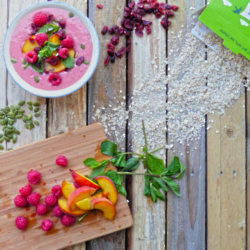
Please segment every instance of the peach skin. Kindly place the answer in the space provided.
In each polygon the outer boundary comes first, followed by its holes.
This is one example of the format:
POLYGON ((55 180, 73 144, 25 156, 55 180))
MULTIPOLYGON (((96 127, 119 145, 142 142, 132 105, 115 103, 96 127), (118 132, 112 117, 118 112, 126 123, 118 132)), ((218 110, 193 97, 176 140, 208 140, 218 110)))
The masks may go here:
POLYGON ((91 203, 91 207, 94 209, 101 210, 103 213, 105 218, 110 219, 108 220, 113 220, 116 214, 116 210, 115 207, 111 201, 106 198, 102 197, 98 197, 93 199, 92 199, 91 203))
POLYGON ((78 216, 82 215, 87 211, 81 210, 83 209, 76 208, 73 210, 69 210, 68 203, 66 199, 65 198, 62 198, 58 199, 58 204, 62 211, 70 215, 78 216))

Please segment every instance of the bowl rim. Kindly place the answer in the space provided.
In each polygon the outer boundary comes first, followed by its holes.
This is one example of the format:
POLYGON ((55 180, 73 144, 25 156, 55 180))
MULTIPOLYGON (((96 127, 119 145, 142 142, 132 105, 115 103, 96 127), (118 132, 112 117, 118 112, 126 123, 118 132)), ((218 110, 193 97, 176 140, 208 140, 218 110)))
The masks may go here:
MULTIPOLYGON (((3 54, 4 62, 8 72, 15 83, 23 89, 33 95, 46 98, 57 98, 69 95, 77 91, 85 85, 92 77, 95 72, 99 62, 100 56, 100 42, 99 37, 93 23, 83 12, 72 5, 67 3, 55 1, 45 2, 33 4, 19 12, 13 19, 8 27, 4 37, 3 50, 3 54), (64 7, 64 9, 72 10, 80 17, 86 21, 85 25, 88 24, 90 28, 87 26, 91 36, 93 44, 93 49, 96 49, 97 49, 95 61, 91 70, 87 78, 82 80, 88 71, 88 69, 85 73, 78 81, 71 85, 65 88, 58 90, 45 90, 34 87, 22 79, 20 75, 16 71, 12 72, 9 65, 11 61, 10 57, 8 62, 6 49, 7 43, 7 38, 10 31, 12 31, 11 36, 14 31, 13 27, 16 23, 18 19, 24 15, 25 13, 29 13, 35 10, 41 8, 48 8, 53 7, 57 8, 64 7), (83 82, 78 84, 80 85, 65 93, 61 94, 59 93, 68 89, 68 88, 72 88, 77 82, 81 81, 83 82), (27 83, 28 87, 23 86, 23 84, 18 82, 17 77, 21 78, 21 79, 24 83, 27 83), (31 89, 36 89, 39 93, 34 93, 31 89), (94 46, 93 37, 96 43, 96 48, 94 46)), ((94 55, 94 51, 92 55, 94 55)))

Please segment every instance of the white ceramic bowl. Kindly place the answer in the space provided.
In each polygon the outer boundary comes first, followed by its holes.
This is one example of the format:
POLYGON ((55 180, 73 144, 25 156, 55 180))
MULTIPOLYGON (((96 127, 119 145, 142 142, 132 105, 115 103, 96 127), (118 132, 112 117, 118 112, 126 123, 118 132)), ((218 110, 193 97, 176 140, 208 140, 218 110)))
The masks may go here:
POLYGON ((82 12, 71 5, 60 2, 43 2, 31 6, 20 12, 18 16, 13 20, 6 33, 4 43, 3 50, 4 60, 9 73, 15 82, 21 87, 32 94, 43 97, 49 98, 53 98, 65 96, 70 94, 74 92, 83 86, 92 76, 95 71, 98 64, 100 51, 100 44, 98 36, 96 30, 94 26, 88 17, 82 12), (84 75, 76 82, 72 85, 63 89, 57 90, 44 90, 36 88, 32 86, 21 78, 13 66, 10 55, 10 41, 13 33, 17 25, 22 18, 29 13, 38 10, 42 8, 59 8, 69 10, 67 11, 72 12, 80 18, 85 25, 89 31, 92 39, 93 47, 93 52, 91 60, 88 69, 84 75))

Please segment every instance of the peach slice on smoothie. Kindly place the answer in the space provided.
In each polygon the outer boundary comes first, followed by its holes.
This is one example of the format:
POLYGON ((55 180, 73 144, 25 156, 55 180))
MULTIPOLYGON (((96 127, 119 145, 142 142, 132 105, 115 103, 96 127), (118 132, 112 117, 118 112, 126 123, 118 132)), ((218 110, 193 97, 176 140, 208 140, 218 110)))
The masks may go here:
POLYGON ((95 198, 97 198, 104 197, 102 192, 100 193, 98 193, 90 197, 84 199, 77 202, 76 201, 76 206, 81 209, 86 210, 90 210, 92 209, 91 204, 92 200, 95 198))
POLYGON ((82 187, 75 189, 76 190, 72 192, 68 199, 68 206, 70 210, 74 210, 76 207, 76 202, 77 202, 84 199, 89 197, 95 193, 97 189, 92 187, 86 186, 82 186, 82 187))
POLYGON ((118 193, 115 185, 111 179, 109 177, 105 176, 97 176, 99 177, 95 177, 95 179, 102 189, 103 191, 104 196, 107 197, 114 205, 117 201, 118 197, 118 193))
POLYGON ((51 42, 56 45, 60 45, 61 43, 61 42, 60 38, 58 34, 55 34, 51 36, 49 40, 51 42))
POLYGON ((25 54, 29 52, 29 51, 33 51, 36 47, 40 47, 39 46, 36 40, 35 41, 35 36, 32 36, 26 40, 22 48, 22 52, 25 54))
POLYGON ((72 210, 69 209, 67 200, 65 198, 62 198, 58 199, 58 204, 62 211, 68 214, 77 216, 82 215, 87 211, 81 210, 83 209, 76 208, 72 210))
POLYGON ((76 189, 73 183, 69 182, 66 180, 65 179, 62 183, 62 191, 63 195, 67 200, 70 196, 75 190, 76 189))
POLYGON ((111 201, 106 198, 102 197, 98 197, 93 199, 92 199, 91 203, 91 207, 94 209, 101 210, 103 213, 105 218, 110 219, 108 220, 113 220, 116 214, 116 210, 115 207, 111 201))
POLYGON ((70 170, 71 173, 73 178, 77 184, 79 184, 81 186, 87 186, 92 187, 98 189, 100 189, 100 186, 88 178, 76 171, 72 170, 70 170))

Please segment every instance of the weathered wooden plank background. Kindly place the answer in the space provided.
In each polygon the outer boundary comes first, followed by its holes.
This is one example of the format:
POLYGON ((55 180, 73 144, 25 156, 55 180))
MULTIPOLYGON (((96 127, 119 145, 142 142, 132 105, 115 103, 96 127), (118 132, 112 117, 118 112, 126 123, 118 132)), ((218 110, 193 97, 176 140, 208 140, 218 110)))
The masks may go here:
MULTIPOLYGON (((249 168, 248 164, 250 155, 249 149, 250 143, 249 137, 250 117, 249 111, 250 97, 246 92, 222 117, 209 115, 207 120, 214 119, 214 126, 207 134, 205 129, 201 131, 201 139, 193 142, 186 142, 184 146, 176 145, 174 147, 188 168, 185 176, 181 182, 182 198, 178 199, 169 193, 167 203, 149 204, 142 194, 142 179, 136 178, 129 182, 128 189, 131 200, 131 207, 134 218, 134 227, 126 232, 120 232, 67 249, 102 249, 115 250, 119 249, 188 250, 250 249, 250 235, 248 231, 250 225, 249 206, 250 195, 248 191, 250 187, 249 168)), ((170 69, 179 52, 169 53, 172 45, 177 42, 182 46, 185 33, 189 32, 188 25, 191 20, 192 13, 204 6, 206 0, 177 0, 169 2, 181 6, 167 35, 156 22, 154 26, 152 35, 141 38, 132 36, 132 51, 128 58, 124 57, 114 64, 104 69, 103 60, 106 55, 106 44, 111 37, 101 37, 101 54, 99 66, 89 84, 70 96, 51 100, 35 97, 25 92, 12 82, 6 71, 2 56, 2 45, 5 31, 8 25, 18 12, 29 5, 46 0, 0 0, 0 34, 0 72, 1 76, 0 93, 0 106, 15 104, 20 100, 38 100, 41 104, 41 117, 39 117, 40 127, 31 132, 21 128, 22 134, 17 144, 7 147, 16 147, 36 141, 88 124, 98 121, 96 114, 104 106, 103 114, 109 117, 114 107, 126 111, 126 104, 130 102, 130 98, 141 77, 149 71, 154 70, 149 62, 153 58, 158 58, 157 63, 161 63, 167 58, 166 47, 169 54, 168 59, 170 69), (183 25, 185 31, 178 40, 174 39, 183 25), (136 70, 136 76, 132 73, 136 70)), ((89 15, 99 33, 104 24, 109 26, 120 22, 126 0, 81 0, 62 0, 73 5, 89 15), (100 3, 104 4, 104 9, 99 11, 96 7, 100 3)), ((134 133, 124 127, 117 131, 108 130, 113 140, 119 141, 121 147, 126 148, 126 139, 119 135, 129 136, 132 144, 137 139, 130 136, 134 133)), ((175 151, 168 151, 168 161, 174 155, 175 151)))

